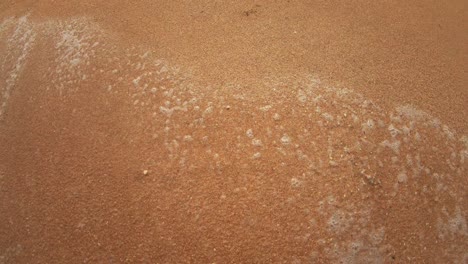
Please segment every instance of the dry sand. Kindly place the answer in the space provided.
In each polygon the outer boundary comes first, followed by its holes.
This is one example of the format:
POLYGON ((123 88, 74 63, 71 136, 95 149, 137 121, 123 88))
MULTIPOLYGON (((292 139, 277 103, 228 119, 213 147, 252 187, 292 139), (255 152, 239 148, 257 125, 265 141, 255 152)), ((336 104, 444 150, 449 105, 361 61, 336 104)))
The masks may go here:
POLYGON ((467 199, 468 169, 468 73, 467 1, 461 1, 221 1, 9 1, 0 2, 0 263, 209 263, 468 263, 467 199))

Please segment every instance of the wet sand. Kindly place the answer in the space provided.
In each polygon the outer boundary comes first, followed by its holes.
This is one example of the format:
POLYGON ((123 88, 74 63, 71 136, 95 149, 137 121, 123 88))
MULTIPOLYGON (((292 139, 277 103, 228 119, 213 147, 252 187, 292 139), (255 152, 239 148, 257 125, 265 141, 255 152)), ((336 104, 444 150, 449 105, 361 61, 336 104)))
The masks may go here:
POLYGON ((109 1, 104 2, 6 1, 0 4, 0 90, 0 216, 0 263, 126 262, 175 263, 187 262, 400 263, 467 262, 467 170, 468 146, 466 114, 468 99, 466 8, 462 0, 443 3, 432 1, 381 3, 370 1, 354 1, 344 4, 332 1, 237 2, 195 1, 177 4, 170 1, 109 1))

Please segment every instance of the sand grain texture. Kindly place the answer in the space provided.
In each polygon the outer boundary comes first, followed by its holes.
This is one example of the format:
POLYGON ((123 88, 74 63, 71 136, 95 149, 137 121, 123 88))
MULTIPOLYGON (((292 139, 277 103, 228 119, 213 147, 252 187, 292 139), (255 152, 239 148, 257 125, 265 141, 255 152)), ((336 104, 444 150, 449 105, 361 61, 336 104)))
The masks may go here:
POLYGON ((463 1, 390 1, 236 1, 232 2, 208 1, 110 1, 1 1, 0 6, 0 225, 0 263, 333 263, 464 263, 468 261, 467 189, 468 183, 467 88, 467 9, 463 1))

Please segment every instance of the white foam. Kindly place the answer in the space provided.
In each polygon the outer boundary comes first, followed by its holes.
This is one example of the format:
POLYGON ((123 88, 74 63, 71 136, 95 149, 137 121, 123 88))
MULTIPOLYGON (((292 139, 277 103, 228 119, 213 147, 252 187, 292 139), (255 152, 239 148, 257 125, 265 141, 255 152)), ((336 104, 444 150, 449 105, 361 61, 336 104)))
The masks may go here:
POLYGON ((393 124, 390 124, 388 128, 389 133, 390 133, 393 138, 400 134, 402 132, 396 128, 393 124))
POLYGON ((302 89, 298 90, 298 94, 297 96, 298 100, 302 103, 305 103, 307 101, 307 97, 306 93, 302 90, 300 90, 302 89))
POLYGON ((269 110, 273 107, 271 105, 268 105, 264 106, 259 108, 259 109, 264 112, 270 111, 269 110))
POLYGON ((408 178, 406 173, 402 172, 398 174, 397 179, 399 183, 406 183, 408 178))
POLYGON ((9 55, 18 54, 18 56, 15 60, 15 64, 12 70, 8 73, 6 81, 5 86, 2 91, 1 98, 2 101, 0 105, 0 119, 2 119, 6 111, 7 106, 13 89, 16 84, 21 73, 24 69, 28 56, 35 42, 36 34, 34 29, 34 25, 30 23, 27 16, 22 16, 24 17, 19 18, 16 24, 16 27, 11 37, 7 38, 7 48, 9 55))
POLYGON ((429 114, 423 111, 418 109, 411 105, 403 105, 395 108, 396 112, 401 116, 409 120, 416 121, 426 121, 432 119, 433 119, 429 114))
POLYGON ((390 140, 385 140, 379 144, 381 145, 381 146, 390 148, 395 154, 399 154, 400 152, 400 148, 401 142, 398 140, 388 141, 390 140))
POLYGON ((287 135, 286 134, 282 136, 281 139, 282 144, 287 145, 291 143, 291 138, 287 135))
POLYGON ((252 145, 259 147, 263 146, 263 144, 261 140, 259 139, 253 139, 252 141, 252 145))
POLYGON ((466 219, 460 207, 456 207, 454 213, 447 216, 446 220, 438 219, 438 226, 439 236, 443 238, 447 236, 453 237, 454 236, 461 236, 465 237, 468 236, 468 227, 466 219))
POLYGON ((254 137, 253 130, 252 129, 248 129, 246 132, 246 136, 250 138, 253 138, 254 137))
POLYGON ((302 181, 295 177, 293 177, 292 179, 291 177, 291 182, 290 182, 292 187, 297 188, 301 186, 302 185, 302 181))
POLYGON ((275 113, 273 117, 273 118, 275 121, 279 121, 281 118, 281 116, 277 113, 275 113))

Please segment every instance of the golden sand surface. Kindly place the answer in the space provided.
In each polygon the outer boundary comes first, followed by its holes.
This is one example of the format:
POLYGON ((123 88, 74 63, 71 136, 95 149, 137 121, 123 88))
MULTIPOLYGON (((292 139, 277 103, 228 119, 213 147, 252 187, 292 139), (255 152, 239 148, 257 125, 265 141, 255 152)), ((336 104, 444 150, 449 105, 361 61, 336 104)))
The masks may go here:
POLYGON ((3 0, 0 9, 0 263, 468 263, 468 193, 468 111, 468 6, 465 1, 293 1, 148 1, 19 1, 3 0))

